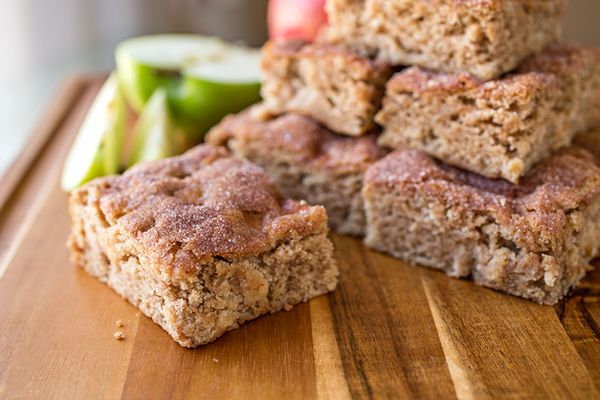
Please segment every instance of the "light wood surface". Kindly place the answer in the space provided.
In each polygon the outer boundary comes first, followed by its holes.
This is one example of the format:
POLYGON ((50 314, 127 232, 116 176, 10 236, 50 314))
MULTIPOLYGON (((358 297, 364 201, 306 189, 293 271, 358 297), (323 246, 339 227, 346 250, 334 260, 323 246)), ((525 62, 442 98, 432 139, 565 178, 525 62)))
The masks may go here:
POLYGON ((286 311, 258 318, 221 337, 213 343, 193 350, 180 347, 158 326, 101 283, 70 263, 65 243, 70 227, 66 205, 67 197, 57 185, 64 158, 89 105, 100 86, 101 79, 74 79, 68 84, 35 136, 34 146, 19 159, 10 186, 0 186, 0 250, 0 398, 51 399, 224 399, 363 399, 374 398, 429 399, 510 399, 517 398, 550 399, 600 399, 600 271, 592 272, 570 298, 552 309, 479 287, 467 281, 451 279, 441 273, 409 265, 366 249, 359 240, 331 234, 341 275, 337 291, 286 311), (112 335, 121 330, 126 339, 118 341, 112 335), (116 327, 116 320, 123 320, 124 327, 116 327))

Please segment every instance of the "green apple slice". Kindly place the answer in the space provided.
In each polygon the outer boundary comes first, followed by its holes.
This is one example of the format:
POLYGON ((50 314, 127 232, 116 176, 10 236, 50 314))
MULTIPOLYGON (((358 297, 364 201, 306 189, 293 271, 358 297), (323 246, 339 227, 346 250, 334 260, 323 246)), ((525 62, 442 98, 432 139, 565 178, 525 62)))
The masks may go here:
POLYGON ((116 52, 117 70, 129 103, 138 113, 158 87, 166 88, 168 102, 176 124, 188 135, 197 142, 201 140, 205 132, 227 114, 240 111, 251 104, 260 100, 260 51, 226 43, 218 38, 195 35, 178 35, 174 34, 139 37, 127 40, 118 46, 116 52))
POLYGON ((168 106, 166 90, 163 88, 158 88, 150 98, 142 110, 133 129, 133 147, 129 158, 128 167, 142 161, 151 161, 169 157, 183 153, 190 145, 186 138, 174 124, 168 106))
POLYGON ((65 191, 69 191, 94 178, 119 172, 125 127, 125 102, 121 94, 116 74, 112 73, 104 84, 94 100, 80 128, 76 138, 65 161, 61 177, 61 186, 65 191))

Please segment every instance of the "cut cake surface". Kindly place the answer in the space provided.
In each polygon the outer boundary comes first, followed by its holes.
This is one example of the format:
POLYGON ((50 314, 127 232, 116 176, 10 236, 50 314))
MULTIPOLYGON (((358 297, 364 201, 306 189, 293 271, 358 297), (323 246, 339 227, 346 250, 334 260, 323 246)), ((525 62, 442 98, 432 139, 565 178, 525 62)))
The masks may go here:
POLYGON ((353 136, 359 136, 377 127, 373 119, 380 107, 386 82, 392 74, 392 69, 385 63, 371 60, 330 45, 319 43, 310 43, 293 40, 291 41, 270 41, 263 47, 262 78, 261 94, 264 100, 264 106, 276 115, 291 111, 306 115, 320 122, 337 133, 353 136))

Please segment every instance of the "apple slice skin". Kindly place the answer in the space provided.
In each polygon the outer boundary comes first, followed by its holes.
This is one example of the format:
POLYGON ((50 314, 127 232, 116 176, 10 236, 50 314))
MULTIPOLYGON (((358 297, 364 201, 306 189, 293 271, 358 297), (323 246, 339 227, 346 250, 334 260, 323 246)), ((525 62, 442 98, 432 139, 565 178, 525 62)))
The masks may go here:
POLYGON ((223 82, 218 79, 208 79, 197 72, 194 76, 194 68, 196 60, 217 59, 224 53, 233 52, 239 55, 244 50, 217 38, 194 35, 179 35, 175 34, 140 37, 128 40, 119 45, 115 53, 118 73, 127 101, 134 110, 139 113, 157 88, 161 87, 166 89, 170 110, 177 126, 183 130, 188 137, 198 143, 207 131, 227 114, 235 113, 260 100, 260 90, 259 75, 249 81, 223 82), (189 57, 178 54, 179 59, 169 59, 161 60, 157 57, 151 57, 152 61, 139 61, 139 50, 136 46, 142 46, 146 52, 152 50, 150 45, 154 40, 161 53, 164 53, 170 40, 177 49, 196 47, 197 51, 190 51, 189 57))
MULTIPOLYGON (((83 175, 80 185, 98 177, 105 176, 104 163, 104 151, 101 146, 98 151, 94 157, 90 167, 85 175, 83 175)), ((72 186, 63 186, 63 190, 68 191, 73 189, 79 185, 75 186, 71 185, 72 186)))
POLYGON ((119 172, 120 164, 120 155, 123 143, 125 124, 125 102, 121 95, 119 82, 115 73, 112 73, 99 91, 90 108, 82 124, 65 161, 61 178, 61 187, 68 192, 88 181, 97 177, 112 173, 119 172))
POLYGON ((169 93, 176 93, 181 80, 181 74, 176 70, 149 66, 141 64, 134 60, 131 60, 129 56, 123 52, 117 51, 116 56, 117 69, 120 82, 123 82, 123 90, 130 105, 138 114, 157 88, 162 87, 166 88, 169 93))
POLYGON ((116 174, 122 172, 121 167, 121 161, 125 138, 126 126, 127 121, 126 116, 127 115, 126 104, 122 91, 120 83, 119 83, 115 97, 109 107, 111 108, 110 112, 113 116, 113 127, 107 133, 103 139, 102 147, 104 175, 116 174))
POLYGON ((211 82, 199 79, 195 77, 185 76, 182 88, 177 94, 171 94, 169 101, 175 122, 192 140, 200 141, 208 130, 219 122, 225 115, 239 112, 248 106, 260 100, 260 83, 242 84, 231 84, 211 82))
POLYGON ((163 88, 158 88, 148 101, 142 110, 133 129, 133 148, 128 161, 128 167, 142 161, 152 161, 169 157, 182 153, 193 145, 173 123, 173 119, 169 109, 166 90, 163 88))

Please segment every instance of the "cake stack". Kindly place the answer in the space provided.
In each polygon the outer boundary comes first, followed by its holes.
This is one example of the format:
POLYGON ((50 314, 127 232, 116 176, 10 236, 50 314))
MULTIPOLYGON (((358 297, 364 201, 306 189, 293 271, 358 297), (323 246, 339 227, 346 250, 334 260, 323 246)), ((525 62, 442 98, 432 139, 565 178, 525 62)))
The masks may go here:
POLYGON ((587 273, 590 260, 600 254, 600 171, 591 152, 571 144, 577 134, 586 132, 600 123, 599 90, 600 52, 594 48, 559 41, 560 18, 565 8, 565 0, 328 0, 326 4, 330 22, 321 42, 269 42, 263 49, 263 102, 238 115, 228 117, 206 137, 209 143, 226 146, 237 157, 247 158, 263 167, 286 196, 326 206, 331 227, 342 233, 365 237, 366 245, 411 263, 438 269, 456 277, 472 277, 476 283, 544 304, 555 304, 587 273))

